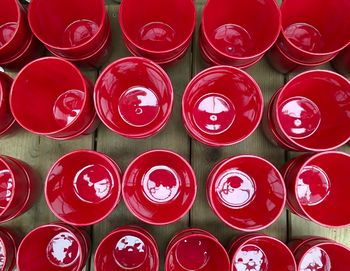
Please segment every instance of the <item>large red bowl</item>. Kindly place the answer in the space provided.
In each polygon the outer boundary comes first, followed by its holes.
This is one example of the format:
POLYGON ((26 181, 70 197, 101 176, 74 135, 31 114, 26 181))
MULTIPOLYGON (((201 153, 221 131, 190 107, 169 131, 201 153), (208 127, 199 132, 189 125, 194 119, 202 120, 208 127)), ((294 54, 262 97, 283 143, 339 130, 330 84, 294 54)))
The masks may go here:
POLYGON ((155 225, 163 225, 172 223, 178 220, 188 212, 193 204, 196 196, 197 188, 195 173, 187 161, 179 155, 171 151, 165 150, 152 150, 142 154, 137 157, 130 163, 123 176, 122 191, 125 203, 129 210, 139 219, 147 223, 155 225))
POLYGON ((113 131, 126 137, 133 138, 143 138, 151 136, 157 133, 164 127, 170 116, 173 104, 173 90, 171 82, 168 76, 163 69, 153 62, 144 58, 132 57, 126 57, 118 60, 110 64, 102 73, 99 77, 96 83, 94 93, 94 100, 96 109, 99 116, 103 123, 113 131))
POLYGON ((182 99, 182 114, 185 127, 190 135, 202 143, 212 146, 223 146, 235 144, 245 139, 254 132, 260 122, 263 112, 263 99, 261 91, 254 79, 245 72, 233 67, 227 66, 217 66, 206 69, 195 76, 187 86, 182 99))
POLYGON ((207 196, 209 204, 216 215, 226 224, 235 229, 248 232, 261 230, 269 226, 277 220, 284 208, 286 200, 286 190, 283 178, 277 169, 269 162, 262 158, 251 155, 241 155, 226 159, 215 166, 208 176, 207 185, 207 196))
POLYGON ((108 234, 100 243, 96 251, 94 261, 94 271, 107 271, 111 270, 118 271, 128 270, 141 271, 159 271, 159 254, 157 244, 154 238, 145 230, 136 226, 123 226, 125 227, 120 227, 108 234))
POLYGON ((85 226, 94 224, 99 222, 108 216, 115 208, 119 202, 121 185, 120 182, 120 170, 117 164, 109 157, 101 153, 89 150, 78 150, 67 154, 62 157, 52 166, 47 175, 45 186, 45 195, 47 203, 52 212, 60 219, 69 224, 80 226, 85 226))

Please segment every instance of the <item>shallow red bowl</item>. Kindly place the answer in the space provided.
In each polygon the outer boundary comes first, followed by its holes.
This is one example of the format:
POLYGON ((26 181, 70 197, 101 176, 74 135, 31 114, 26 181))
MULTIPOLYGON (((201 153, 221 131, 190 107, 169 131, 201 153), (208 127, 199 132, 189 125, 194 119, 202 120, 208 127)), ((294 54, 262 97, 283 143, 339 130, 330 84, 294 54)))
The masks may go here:
POLYGON ((272 120, 279 136, 301 151, 324 151, 334 149, 348 142, 350 138, 350 132, 349 127, 350 119, 346 112, 349 110, 350 94, 350 84, 349 80, 334 72, 323 70, 313 70, 298 75, 289 81, 279 92, 275 99, 272 111, 272 120))
POLYGON ((0 265, 0 270, 3 271, 12 271, 14 268, 16 263, 17 241, 17 236, 13 235, 15 234, 11 232, 7 229, 2 227, 0 229, 0 260, 1 258, 0 265))
POLYGON ((262 158, 251 155, 241 155, 226 159, 213 168, 208 177, 207 184, 207 196, 209 204, 216 215, 226 224, 235 229, 248 232, 261 230, 269 226, 277 220, 284 208, 286 200, 286 190, 283 178, 277 169, 269 162, 262 158))
POLYGON ((276 238, 261 234, 249 234, 238 238, 234 241, 229 250, 229 255, 231 262, 231 271, 252 270, 286 271, 297 271, 296 264, 292 253, 286 245, 276 238))
POLYGON ((101 242, 96 251, 94 261, 94 271, 107 271, 111 270, 120 271, 124 270, 145 271, 159 271, 159 254, 157 244, 154 238, 145 230, 136 226, 123 226, 125 227, 120 227, 108 234, 101 242))
POLYGON ((88 258, 90 250, 90 242, 87 237, 87 234, 82 230, 72 226, 61 223, 51 223, 34 229, 25 236, 20 245, 17 254, 17 265, 18 271, 32 271, 45 270, 56 271, 60 270, 65 271, 81 271, 84 267, 88 258))
POLYGON ((201 45, 206 51, 222 65, 230 63, 236 67, 248 66, 258 61, 264 54, 275 42, 279 35, 281 27, 281 16, 279 8, 275 0, 252 0, 248 1, 230 0, 208 0, 204 8, 201 25, 201 45))
POLYGON ((170 0, 166 1, 158 0, 149 1, 145 0, 126 0, 121 3, 119 14, 119 21, 126 46, 134 55, 145 57, 159 64, 169 63, 181 56, 186 49, 190 46, 192 35, 194 31, 196 22, 196 12, 193 0, 170 0))
POLYGON ((126 57, 118 60, 109 65, 102 73, 99 77, 95 85, 94 96, 95 107, 100 118, 105 125, 113 131, 123 136, 131 138, 143 138, 151 136, 155 134, 164 127, 170 116, 173 104, 173 90, 170 79, 163 69, 153 62, 144 58, 132 57, 126 57))
POLYGON ((206 69, 195 76, 187 86, 182 99, 182 113, 184 124, 190 135, 202 143, 213 146, 223 146, 235 144, 245 139, 254 132, 261 120, 263 111, 263 99, 261 91, 254 79, 245 72, 233 67, 227 66, 217 66, 206 69))
POLYGON ((91 225, 99 222, 108 216, 115 208, 119 202, 121 185, 120 182, 120 170, 117 164, 109 157, 99 152, 88 150, 78 150, 69 153, 60 158, 51 168, 47 175, 45 186, 45 195, 47 203, 52 212, 61 220, 72 225, 83 226, 91 225))
POLYGON ((10 106, 15 119, 23 128, 33 133, 55 137, 61 137, 70 136, 75 134, 88 125, 95 114, 92 98, 92 85, 73 64, 65 60, 54 57, 46 57, 35 60, 24 67, 18 74, 13 83, 10 96, 10 106))
POLYGON ((225 271, 230 271, 230 262, 227 253, 224 248, 214 236, 204 230, 196 229, 187 229, 177 234, 171 241, 168 246, 165 262, 165 271, 189 271, 193 270, 210 271, 216 270, 225 271))
POLYGON ((179 155, 169 150, 152 150, 144 153, 135 158, 128 166, 123 177, 122 190, 124 201, 129 210, 139 219, 147 223, 155 225, 163 225, 172 223, 178 220, 186 214, 193 204, 196 196, 197 188, 195 173, 187 161, 179 155))
POLYGON ((297 214, 307 218, 318 224, 328 227, 345 227, 350 225, 350 211, 344 207, 350 205, 350 200, 346 192, 350 189, 350 185, 347 181, 347 169, 350 165, 350 155, 342 152, 330 151, 332 152, 325 152, 313 155, 307 155, 301 156, 295 159, 286 172, 285 176, 288 192, 288 200, 297 214))
POLYGON ((0 136, 7 134, 6 132, 14 125, 15 121, 12 115, 9 104, 9 95, 11 87, 13 81, 11 77, 6 74, 2 72, 0 72, 0 136))

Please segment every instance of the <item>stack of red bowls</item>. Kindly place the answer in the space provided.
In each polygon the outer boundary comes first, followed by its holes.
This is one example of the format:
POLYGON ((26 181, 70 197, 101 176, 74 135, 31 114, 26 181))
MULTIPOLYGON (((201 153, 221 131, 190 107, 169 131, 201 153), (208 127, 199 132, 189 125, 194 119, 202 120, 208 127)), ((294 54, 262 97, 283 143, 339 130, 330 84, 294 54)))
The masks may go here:
POLYGON ((155 0, 151 1, 145 0, 126 0, 121 3, 119 15, 119 20, 125 45, 133 55, 145 57, 159 64, 168 64, 173 63, 183 57, 190 45, 196 22, 196 12, 193 0, 155 0))
POLYGON ((9 99, 10 91, 12 84, 13 81, 11 77, 6 74, 2 72, 0 72, 0 135, 1 137, 7 135, 13 131, 16 125, 15 126, 15 121, 12 115, 9 104, 9 99))
POLYGON ((350 22, 347 17, 350 12, 350 2, 347 0, 340 0, 336 1, 330 0, 324 0, 320 6, 320 0, 284 0, 281 5, 282 23, 282 30, 278 40, 269 54, 270 62, 274 68, 283 73, 287 73, 298 69, 317 66, 329 61, 350 43, 350 22))
POLYGON ((244 69, 250 67, 261 59, 266 51, 274 44, 278 37, 280 31, 281 17, 279 8, 275 0, 251 0, 247 1, 233 0, 208 0, 203 10, 201 26, 199 37, 199 45, 203 58, 209 63, 216 65, 230 65, 244 69))
POLYGON ((348 142, 350 138, 350 117, 348 113, 350 109, 350 82, 345 78, 333 72, 324 70, 315 70, 302 73, 292 79, 278 91, 274 95, 269 104, 264 122, 267 137, 284 148, 299 151, 324 151, 334 149, 348 142))
POLYGON ((0 12, 0 65, 10 69, 16 69, 21 67, 41 54, 41 46, 30 30, 27 20, 27 15, 23 6, 16 0, 2 0, 0 12))
POLYGON ((29 7, 28 16, 30 27, 37 38, 45 45, 48 50, 56 56, 62 57, 72 62, 79 64, 97 67, 101 66, 108 56, 109 49, 111 42, 111 33, 109 19, 106 12, 103 0, 77 0, 73 1, 65 0, 31 0, 29 7))

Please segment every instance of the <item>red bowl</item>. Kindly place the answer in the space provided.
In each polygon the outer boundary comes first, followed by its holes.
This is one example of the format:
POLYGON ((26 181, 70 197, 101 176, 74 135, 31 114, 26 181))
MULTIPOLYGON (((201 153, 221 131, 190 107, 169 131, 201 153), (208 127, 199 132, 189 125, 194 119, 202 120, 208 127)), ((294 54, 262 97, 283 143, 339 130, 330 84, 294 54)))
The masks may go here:
POLYGON ((28 18, 31 29, 36 36, 49 50, 62 57, 73 58, 81 58, 96 52, 100 47, 110 31, 110 26, 108 16, 107 16, 103 0, 75 0, 74 2, 67 0, 52 0, 49 2, 45 0, 31 0, 28 13, 28 18))
POLYGON ((345 78, 333 72, 324 70, 315 70, 302 73, 298 75, 288 82, 278 93, 274 101, 272 112, 272 120, 279 136, 291 145, 301 151, 324 151, 334 149, 348 142, 350 138, 350 131, 347 126, 349 119, 347 115, 350 93, 350 82, 345 78))
POLYGON ((296 271, 298 270, 292 253, 286 245, 279 240, 273 237, 261 234, 249 234, 239 238, 234 241, 229 250, 229 256, 231 260, 231 271, 250 270, 258 270, 281 271, 296 271))
POLYGON ((216 215, 226 224, 235 229, 248 232, 261 230, 269 226, 277 220, 284 208, 286 200, 286 190, 283 178, 277 169, 269 162, 262 158, 251 155, 241 155, 226 159, 215 166, 208 176, 207 185, 207 198, 210 206, 216 215))
POLYGON ((94 96, 95 107, 98 114, 103 123, 113 131, 123 136, 131 138, 143 138, 151 136, 157 133, 164 127, 170 116, 173 104, 173 89, 168 75, 157 65, 153 62, 144 58, 132 57, 126 57, 118 60, 110 64, 102 73, 99 77, 95 85, 94 96))
POLYGON ((197 229, 188 229, 177 234, 168 245, 165 263, 165 271, 187 271, 194 270, 211 271, 215 270, 226 271, 230 271, 230 262, 227 253, 224 248, 214 236, 207 232, 197 229))
POLYGON ((16 120, 24 129, 37 134, 59 137, 70 136, 78 132, 89 124, 95 113, 93 106, 92 95, 92 84, 81 73, 74 65, 62 59, 53 57, 46 57, 34 61, 25 66, 16 77, 12 86, 10 97, 10 104, 12 112, 16 120))
POLYGON ((0 230, 0 271, 11 271, 14 269, 16 262, 17 241, 16 243, 17 236, 5 228, 1 227, 0 230))
POLYGON ((144 222, 155 225, 163 225, 172 223, 178 220, 188 212, 193 204, 196 196, 197 188, 195 173, 187 161, 179 155, 169 150, 152 150, 144 153, 135 158, 128 166, 123 177, 122 188, 122 192, 125 203, 131 213, 144 222))
POLYGON ((187 86, 182 99, 182 113, 184 124, 189 134, 194 138, 204 144, 212 146, 225 146, 235 144, 245 139, 252 134, 257 127, 262 117, 263 111, 263 99, 261 91, 255 80, 246 73, 236 68, 227 66, 217 66, 206 69, 195 76, 187 86))
POLYGON ((8 132, 13 125, 14 125, 15 121, 12 115, 9 104, 9 95, 11 87, 13 81, 11 77, 6 74, 2 72, 0 72, 0 136, 7 134, 7 130, 8 132))
POLYGON ((276 41, 280 32, 281 24, 281 16, 279 8, 275 0, 265 0, 261 1, 257 0, 244 1, 232 0, 208 0, 204 6, 201 27, 201 34, 202 38, 200 39, 201 47, 206 51, 222 65, 226 65, 230 63, 237 67, 248 66, 258 61, 264 54, 276 41))
POLYGON ((51 223, 37 228, 28 233, 22 241, 17 252, 17 265, 18 271, 30 271, 47 270, 56 271, 60 270, 65 271, 81 271, 84 267, 88 259, 90 248, 90 242, 87 237, 87 234, 82 230, 72 226, 61 223, 51 223))
POLYGON ((350 40, 350 22, 347 15, 350 13, 350 4, 348 0, 340 0, 335 3, 333 0, 327 0, 323 1, 321 7, 318 0, 308 0, 307 2, 303 0, 284 0, 281 6, 282 20, 282 31, 279 39, 277 42, 282 50, 289 56, 303 63, 307 63, 311 64, 329 61, 341 50, 349 44, 350 40))
POLYGON ((85 226, 95 224, 106 218, 115 208, 119 202, 121 185, 120 182, 120 170, 117 164, 109 157, 99 152, 88 150, 78 150, 69 153, 60 158, 50 169, 47 176, 45 186, 45 198, 50 209, 55 215, 59 219, 69 224, 79 226, 85 226))
POLYGON ((119 21, 121 28, 124 41, 126 46, 134 55, 148 58, 159 64, 169 63, 179 58, 190 45, 196 22, 196 12, 193 0, 170 0, 166 1, 158 0, 149 1, 145 0, 126 0, 121 3, 119 14, 119 21))
POLYGON ((319 237, 314 237, 302 242, 294 252, 294 254, 297 264, 299 270, 323 270, 342 271, 347 269, 350 264, 350 249, 332 240, 319 237))
POLYGON ((124 227, 120 227, 108 234, 100 243, 96 251, 94 261, 94 271, 101 271, 113 270, 117 271, 127 270, 142 271, 159 271, 159 254, 157 244, 154 238, 145 230, 136 226, 126 226, 124 227))
POLYGON ((346 180, 347 172, 347 167, 350 166, 350 155, 342 152, 331 151, 333 152, 325 152, 313 155, 303 155, 293 160, 285 174, 285 178, 288 191, 288 199, 289 203, 297 214, 307 218, 318 224, 328 227, 345 227, 350 225, 350 213, 345 206, 350 203, 349 197, 346 194, 347 188, 350 188, 346 180))

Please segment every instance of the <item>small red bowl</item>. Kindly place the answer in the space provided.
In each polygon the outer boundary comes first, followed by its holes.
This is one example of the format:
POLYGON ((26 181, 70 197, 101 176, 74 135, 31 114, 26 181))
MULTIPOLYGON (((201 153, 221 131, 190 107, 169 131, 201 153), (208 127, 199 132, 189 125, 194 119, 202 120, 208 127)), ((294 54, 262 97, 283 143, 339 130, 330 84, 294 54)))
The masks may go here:
POLYGON ((210 206, 216 215, 226 224, 235 229, 248 232, 261 230, 269 226, 277 220, 284 208, 286 200, 286 190, 283 178, 277 169, 269 162, 262 158, 251 155, 241 155, 226 159, 215 166, 208 176, 207 185, 207 198, 210 206))
POLYGON ((0 136, 7 134, 7 130, 8 132, 13 125, 14 125, 15 121, 12 115, 9 104, 9 95, 11 87, 13 81, 11 77, 6 74, 2 72, 0 72, 0 136))
POLYGON ((107 271, 111 270, 118 271, 128 270, 141 271, 159 271, 159 254, 157 244, 154 238, 145 230, 136 226, 123 226, 125 227, 120 227, 113 231, 104 238, 99 245, 96 251, 94 259, 94 271, 107 271))
POLYGON ((100 118, 105 125, 113 131, 123 136, 131 138, 143 138, 151 136, 157 133, 164 127, 170 116, 173 104, 173 89, 168 75, 157 65, 153 62, 144 58, 132 57, 126 57, 118 60, 109 65, 102 73, 99 77, 95 85, 94 96, 95 107, 100 118))
POLYGON ((224 271, 230 271, 230 262, 227 253, 224 248, 214 236, 204 230, 196 229, 187 229, 177 234, 171 241, 168 246, 165 262, 165 271, 190 271, 194 270, 209 271, 217 270, 224 271))
POLYGON ((276 238, 261 234, 247 234, 249 235, 242 236, 236 239, 231 246, 229 250, 229 255, 231 262, 231 271, 252 270, 286 271, 297 271, 296 263, 292 253, 286 245, 276 238))
POLYGON ((227 66, 217 66, 206 69, 195 76, 187 86, 182 99, 182 113, 184 124, 188 132, 191 136, 204 144, 212 146, 225 146, 235 144, 245 139, 254 132, 261 120, 263 112, 263 99, 261 91, 254 79, 245 72, 233 67, 227 66))
POLYGON ((49 207, 56 217, 69 224, 79 226, 85 226, 95 224, 106 218, 115 208, 119 202, 121 185, 120 182, 120 170, 117 164, 109 157, 99 152, 88 150, 78 150, 69 153, 60 158, 51 168, 47 175, 45 186, 45 197, 49 207))
POLYGON ((312 155, 303 155, 291 161, 285 173, 285 178, 288 191, 288 202, 292 207, 294 212, 301 216, 310 220, 320 225, 333 228, 342 227, 346 227, 350 225, 350 211, 344 207, 350 205, 350 200, 346 192, 350 189, 350 185, 347 181, 347 169, 350 165, 350 155, 342 152, 330 151, 312 155))
POLYGON ((85 232, 79 228, 61 223, 53 223, 41 226, 33 230, 26 235, 20 245, 17 254, 17 265, 18 271, 28 271, 49 270, 54 271, 58 270, 67 271, 81 271, 85 266, 90 253, 90 242, 85 232))
POLYGON ((155 225, 164 225, 172 223, 178 220, 188 212, 193 204, 196 196, 197 188, 195 173, 187 161, 179 155, 169 150, 152 150, 144 153, 135 158, 128 166, 123 177, 122 188, 122 192, 125 203, 131 213, 144 222, 155 225))
POLYGON ((16 236, 11 232, 5 228, 1 227, 0 230, 0 271, 12 271, 15 267, 16 263, 17 241, 17 236, 16 236))

